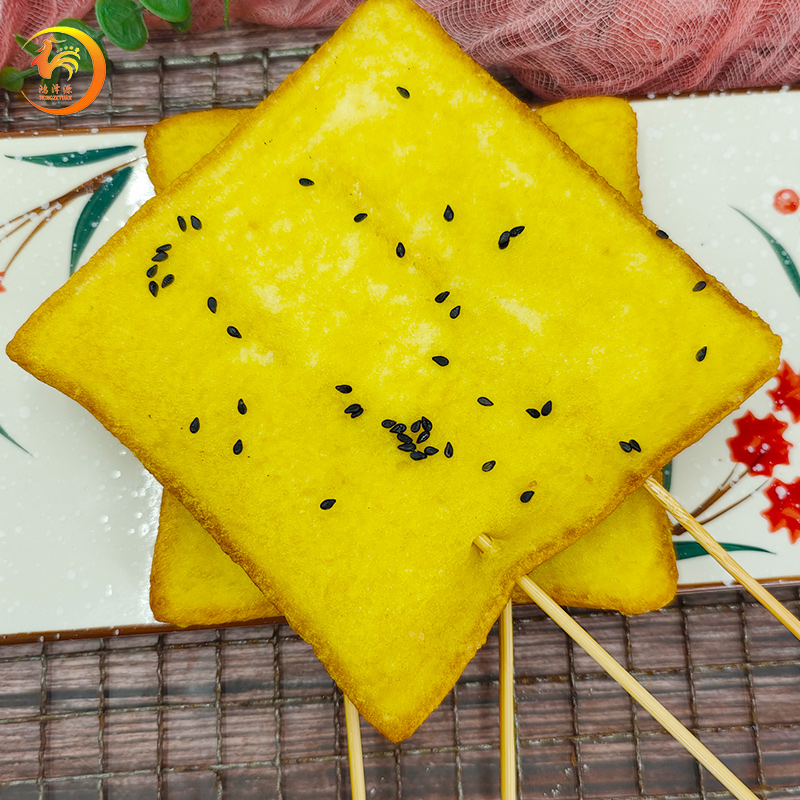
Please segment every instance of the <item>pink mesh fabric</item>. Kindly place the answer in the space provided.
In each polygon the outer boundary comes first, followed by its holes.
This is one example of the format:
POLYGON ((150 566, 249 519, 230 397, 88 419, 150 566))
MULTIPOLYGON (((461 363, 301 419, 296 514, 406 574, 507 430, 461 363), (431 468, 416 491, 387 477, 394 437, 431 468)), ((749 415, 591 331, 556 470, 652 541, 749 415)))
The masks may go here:
MULTIPOLYGON (((504 66, 536 94, 547 99, 594 94, 627 94, 772 86, 796 82, 800 79, 800 0, 419 0, 472 57, 486 66, 504 66)), ((333 26, 345 18, 358 0, 233 0, 230 15, 238 21, 285 27, 333 26)), ((11 37, 15 31, 27 36, 67 16, 82 17, 93 6, 93 0, 0 0, 0 64, 27 65, 11 37)), ((193 0, 196 31, 222 25, 222 0, 193 0)))

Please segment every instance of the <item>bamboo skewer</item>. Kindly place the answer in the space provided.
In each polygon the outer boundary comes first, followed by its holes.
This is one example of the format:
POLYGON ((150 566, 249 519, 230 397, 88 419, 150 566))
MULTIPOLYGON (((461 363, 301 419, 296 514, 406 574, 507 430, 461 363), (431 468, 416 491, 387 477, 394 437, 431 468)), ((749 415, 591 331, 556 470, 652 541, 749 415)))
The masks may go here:
POLYGON ((512 619, 512 604, 510 600, 504 608, 499 620, 500 658, 499 674, 500 692, 500 745, 501 767, 501 800, 517 800, 516 763, 516 735, 514 713, 514 649, 512 619))
POLYGON ((361 735, 360 716, 358 711, 348 697, 344 696, 345 713, 350 771, 351 794, 352 800, 366 800, 366 792, 361 735))
MULTIPOLYGON (((693 756, 739 800, 757 800, 757 796, 712 753, 610 655, 603 647, 536 584, 527 575, 518 579, 517 583, 540 608, 579 645, 635 700, 641 705, 693 756)), ((475 539, 476 546, 483 552, 491 552, 493 548, 491 541, 484 533, 475 539)))
POLYGON ((694 517, 668 492, 655 480, 650 476, 645 483, 645 487, 650 493, 695 539, 708 553, 796 637, 800 640, 800 620, 793 614, 746 571, 736 560, 731 557, 694 517))

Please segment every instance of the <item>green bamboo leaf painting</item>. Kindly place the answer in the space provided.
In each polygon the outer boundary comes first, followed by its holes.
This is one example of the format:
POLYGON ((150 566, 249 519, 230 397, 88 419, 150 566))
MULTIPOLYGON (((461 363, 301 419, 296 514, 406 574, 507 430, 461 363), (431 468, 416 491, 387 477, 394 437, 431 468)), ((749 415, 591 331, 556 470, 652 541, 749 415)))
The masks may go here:
POLYGON ((33 455, 10 436, 4 428, 0 425, 0 435, 17 447, 22 450, 29 455, 33 455))
POLYGON ((662 469, 662 485, 667 492, 670 492, 673 470, 673 462, 671 459, 662 469))
MULTIPOLYGON (((705 549, 696 541, 688 541, 686 542, 673 542, 677 560, 684 560, 708 555, 705 549)), ((760 552, 775 555, 772 551, 757 547, 732 543, 725 543, 721 542, 719 543, 727 552, 744 551, 760 552)))
POLYGON ((101 185, 99 189, 89 198, 77 222, 73 236, 70 263, 70 276, 76 271, 81 257, 92 235, 102 219, 116 198, 120 195, 133 171, 132 167, 126 167, 113 175, 101 185))
POLYGON ((136 149, 136 145, 126 145, 96 149, 30 156, 24 156, 6 155, 7 158, 30 163, 54 167, 71 167, 94 163, 113 158, 132 151, 136 149))
POLYGON ((755 221, 745 213, 737 208, 731 207, 746 219, 764 236, 771 248, 778 258, 786 274, 796 293, 800 296, 800 273, 794 261, 787 251, 777 240, 755 221))

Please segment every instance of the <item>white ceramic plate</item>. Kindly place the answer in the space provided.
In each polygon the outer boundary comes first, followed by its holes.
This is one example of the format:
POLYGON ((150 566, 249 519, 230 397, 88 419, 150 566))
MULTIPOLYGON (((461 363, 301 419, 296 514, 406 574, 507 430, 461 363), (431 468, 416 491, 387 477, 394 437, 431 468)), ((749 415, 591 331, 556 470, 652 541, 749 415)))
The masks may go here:
MULTIPOLYGON (((131 454, 82 408, 21 370, 0 354, 0 637, 38 632, 129 629, 155 624, 148 605, 149 572, 161 490, 131 454)), ((800 370, 800 278, 793 277, 800 262, 800 211, 788 213, 800 184, 800 91, 635 101, 640 128, 639 160, 646 214, 744 302, 755 309, 783 337, 788 379, 800 370), (781 191, 781 211, 773 204, 781 191)), ((75 237, 88 239, 76 263, 81 264, 153 193, 144 169, 142 130, 109 131, 0 138, 0 223, 50 203, 98 174, 133 161, 124 187, 120 176, 100 193, 82 195, 56 212, 30 240, 6 272, 6 264, 37 223, 33 219, 0 243, 0 344, 3 348, 31 312, 69 276, 75 237), (91 162, 58 167, 21 159, 57 153, 75 153, 91 162), (95 230, 86 219, 92 214, 100 219, 95 230)), ((800 379, 771 382, 743 407, 674 461, 670 489, 691 510, 707 499, 735 468, 740 479, 701 519, 748 495, 747 499, 709 523, 709 530, 728 547, 738 548, 735 556, 759 579, 792 579, 800 572, 800 504, 800 406, 800 379), (744 418, 745 431, 735 452, 753 468, 737 463, 726 440, 736 436, 744 418), (777 401, 768 391, 778 388, 786 398, 777 401)), ((680 583, 687 588, 725 583, 728 576, 706 555, 680 560, 680 583)), ((692 552, 687 534, 675 538, 680 552, 692 552)))
MULTIPOLYGON (((758 312, 783 339, 782 357, 787 367, 782 380, 773 379, 726 420, 674 460, 670 490, 689 511, 706 502, 735 468, 733 489, 698 517, 702 521, 720 511, 724 512, 706 526, 715 538, 729 547, 760 548, 768 552, 741 549, 733 554, 751 574, 760 579, 790 579, 800 577, 800 447, 800 370, 800 211, 792 209, 800 192, 800 92, 769 92, 652 100, 633 103, 639 122, 639 160, 645 212, 709 272, 721 279, 738 299, 758 312), (726 507, 746 496, 739 506, 725 512, 726 507)), ((680 582, 683 588, 731 582, 727 575, 708 555, 680 560, 680 582)), ((692 548, 688 534, 677 538, 679 551, 692 548)))

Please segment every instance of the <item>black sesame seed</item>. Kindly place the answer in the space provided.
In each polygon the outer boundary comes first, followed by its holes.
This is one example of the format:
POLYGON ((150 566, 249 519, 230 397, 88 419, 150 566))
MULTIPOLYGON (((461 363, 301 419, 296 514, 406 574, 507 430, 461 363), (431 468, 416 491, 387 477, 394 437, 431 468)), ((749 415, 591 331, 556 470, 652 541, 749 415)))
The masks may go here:
POLYGON ((352 392, 352 386, 345 384, 335 386, 335 389, 341 393, 347 394, 352 392))
POLYGON ((186 231, 187 227, 185 219, 181 216, 179 216, 181 215, 177 216, 177 220, 179 227, 181 231, 186 231))
POLYGON ((354 419, 360 416, 364 413, 364 411, 363 407, 361 408, 351 414, 351 418, 354 419))
POLYGON ((629 442, 631 448, 637 452, 641 452, 641 448, 639 444, 636 440, 631 439, 629 442))
POLYGON ((547 416, 551 413, 552 409, 552 401, 548 400, 544 405, 541 410, 542 415, 547 416))
POLYGON ((509 231, 510 237, 516 237, 521 234, 524 230, 526 226, 515 226, 509 231))
POLYGON ((247 407, 244 401, 240 398, 238 401, 237 408, 238 412, 242 415, 246 414, 247 412, 247 407))
POLYGON ((480 405, 485 406, 492 406, 494 405, 492 401, 487 398, 482 396, 477 399, 477 401, 480 405))
POLYGON ((320 505, 321 510, 329 510, 336 503, 336 499, 325 499, 320 505))
POLYGON ((243 444, 240 438, 234 445, 233 448, 233 453, 237 455, 241 454, 243 450, 243 444))
POLYGON ((426 456, 431 456, 436 454, 440 451, 436 448, 431 446, 426 446, 423 451, 426 456))
POLYGON ((448 313, 451 319, 456 319, 459 315, 461 310, 461 306, 459 305, 451 309, 452 310, 448 313))
POLYGON ((429 432, 432 431, 433 425, 431 421, 427 417, 423 416, 420 418, 420 422, 423 429, 429 432))
POLYGON ((163 279, 161 285, 162 288, 166 287, 170 285, 174 282, 175 278, 174 274, 167 274, 163 279))
POLYGON ((158 251, 151 259, 151 261, 156 262, 160 262, 164 261, 169 257, 168 253, 162 251, 158 251))
POLYGON ((410 95, 409 91, 403 87, 399 86, 396 87, 396 88, 398 92, 403 98, 407 99, 411 96, 410 95))
POLYGON ((434 362, 440 366, 447 366, 449 363, 449 359, 443 356, 435 356, 431 358, 434 362))
POLYGON ((446 300, 450 293, 449 291, 444 291, 436 296, 435 298, 435 302, 438 303, 442 303, 446 300))
POLYGON ((209 297, 207 301, 207 305, 209 309, 212 313, 216 313, 217 307, 217 300, 213 297, 209 297))
POLYGON ((494 467, 496 465, 496 461, 493 460, 485 462, 482 466, 482 471, 487 472, 491 471, 494 467))
POLYGON ((359 212, 361 213, 356 214, 354 218, 354 222, 358 223, 362 221, 367 218, 368 214, 363 212, 359 212))
POLYGON ((526 411, 532 418, 536 419, 540 417, 540 413, 537 409, 533 408, 528 408, 530 409, 526 409, 526 411))
POLYGON ((189 429, 192 434, 199 432, 200 424, 199 418, 195 417, 190 424, 189 429))
POLYGON ((405 248, 402 242, 399 242, 396 247, 396 253, 399 258, 403 258, 405 254, 405 248))
POLYGON ((415 461, 422 460, 426 459, 428 457, 422 452, 418 451, 414 451, 410 453, 410 457, 415 461))
POLYGON ((384 419, 381 423, 382 427, 383 427, 387 429, 391 428, 397 424, 394 420, 388 419, 384 419))
POLYGON ((631 452, 633 448, 629 442, 621 441, 620 440, 619 444, 621 448, 624 452, 629 453, 631 452))
POLYGON ((405 432, 407 428, 406 424, 400 423, 396 423, 389 431, 396 434, 400 434, 405 432))
POLYGON ((310 179, 306 178, 301 178, 298 183, 302 186, 306 187, 314 185, 314 181, 310 179))
POLYGON ((656 235, 660 238, 664 239, 668 239, 669 235, 664 231, 660 229, 656 230, 656 235))
POLYGON ((240 333, 236 327, 232 326, 227 326, 227 332, 231 337, 236 338, 242 338, 240 333))
POLYGON ((423 443, 429 439, 431 435, 429 431, 425 430, 419 434, 416 441, 418 444, 423 443))
POLYGON ((410 452, 416 450, 416 447, 413 442, 404 442, 399 445, 397 449, 404 452, 410 452))
POLYGON ((454 220, 454 213, 450 205, 448 204, 444 212, 444 218, 447 222, 454 220))
POLYGON ((707 346, 703 346, 700 350, 698 350, 695 357, 698 362, 702 362, 705 358, 707 353, 707 346))
POLYGON ((523 493, 520 497, 521 502, 527 503, 531 500, 534 495, 533 491, 528 490, 523 493))
POLYGON ((420 431, 421 426, 421 422, 422 421, 418 420, 411 425, 410 429, 412 433, 416 433, 420 431))
POLYGON ((155 297, 157 296, 159 287, 157 283, 154 281, 150 281, 148 287, 151 294, 155 297))
POLYGON ((510 235, 510 231, 504 231, 500 236, 498 241, 498 245, 500 249, 506 249, 509 243, 511 234, 510 235))
POLYGON ((154 265, 149 268, 146 273, 147 277, 152 278, 156 275, 158 270, 158 266, 154 264, 154 265))
POLYGON ((451 443, 449 442, 448 441, 445 447, 444 452, 445 457, 450 458, 453 456, 453 448, 451 443))
POLYGON ((402 443, 408 443, 412 442, 412 437, 404 433, 398 433, 397 435, 397 439, 402 443))
POLYGON ((202 224, 199 218, 191 214, 190 220, 192 227, 196 230, 202 229, 202 224))
POLYGON ((692 290, 694 292, 698 292, 703 290, 706 286, 707 285, 705 281, 698 281, 700 282, 696 283, 692 290))
POLYGON ((165 244, 161 245, 156 248, 157 252, 164 252, 170 250, 172 246, 171 244, 165 244))

